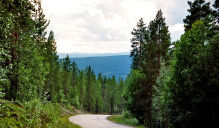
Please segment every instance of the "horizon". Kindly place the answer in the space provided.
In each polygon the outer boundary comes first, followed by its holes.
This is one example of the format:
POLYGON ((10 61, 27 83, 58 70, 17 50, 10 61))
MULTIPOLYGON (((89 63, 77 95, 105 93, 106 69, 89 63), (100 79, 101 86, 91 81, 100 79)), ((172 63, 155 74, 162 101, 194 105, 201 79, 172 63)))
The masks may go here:
POLYGON ((68 54, 69 58, 80 58, 95 57, 102 57, 115 56, 130 55, 130 52, 125 52, 111 53, 87 53, 83 52, 85 53, 79 52, 74 52, 70 53, 57 53, 57 54, 61 60, 61 58, 65 58, 68 54))

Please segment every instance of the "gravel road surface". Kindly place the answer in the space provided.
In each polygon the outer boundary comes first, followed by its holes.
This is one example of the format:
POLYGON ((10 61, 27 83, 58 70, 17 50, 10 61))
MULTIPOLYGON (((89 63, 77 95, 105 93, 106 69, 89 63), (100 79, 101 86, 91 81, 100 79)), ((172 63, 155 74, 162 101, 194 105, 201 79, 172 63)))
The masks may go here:
POLYGON ((90 115, 82 114, 84 115, 79 115, 73 116, 69 118, 70 122, 74 122, 72 123, 80 125, 83 128, 133 128, 128 126, 118 124, 110 121, 106 118, 111 115, 93 115, 89 114, 90 115))

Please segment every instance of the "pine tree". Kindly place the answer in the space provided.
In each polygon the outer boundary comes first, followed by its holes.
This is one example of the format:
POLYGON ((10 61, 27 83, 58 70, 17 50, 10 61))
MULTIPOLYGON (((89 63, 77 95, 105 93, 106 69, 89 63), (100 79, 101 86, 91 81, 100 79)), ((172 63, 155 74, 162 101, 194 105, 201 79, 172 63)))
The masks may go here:
MULTIPOLYGON (((46 33, 47 35, 46 29, 48 26, 50 22, 45 19, 45 15, 43 13, 42 4, 41 0, 36 0, 35 5, 36 7, 37 5, 35 17, 36 27, 35 27, 37 32, 35 33, 37 33, 36 37, 40 46, 40 48, 45 48, 45 46, 43 46, 44 44, 46 33)), ((43 49, 42 49, 40 50, 45 50, 43 49)))
POLYGON ((72 85, 73 89, 75 89, 77 84, 77 74, 78 70, 77 65, 74 60, 71 65, 72 65, 72 85))
POLYGON ((95 90, 96 90, 95 99, 96 97, 95 101, 96 101, 95 113, 101 113, 103 109, 103 101, 102 94, 101 81, 97 80, 95 90))
POLYGON ((118 84, 116 92, 116 102, 117 114, 121 114, 123 110, 123 104, 124 100, 123 97, 124 83, 123 79, 119 78, 118 84))
POLYGON ((108 77, 106 81, 105 97, 106 107, 106 113, 107 111, 110 115, 111 113, 111 102, 112 90, 111 81, 112 81, 110 77, 108 77))
POLYGON ((90 112, 91 110, 91 97, 92 93, 91 95, 92 91, 91 93, 92 89, 91 91, 92 86, 91 88, 92 84, 92 70, 90 66, 86 68, 86 96, 85 100, 86 98, 85 108, 87 108, 87 111, 90 112))
POLYGON ((131 40, 131 45, 132 49, 130 55, 131 58, 132 56, 132 63, 131 68, 134 69, 138 69, 142 66, 140 66, 142 59, 142 49, 143 45, 145 42, 145 28, 146 28, 142 17, 137 24, 137 29, 134 28, 132 32, 130 33, 134 36, 133 37, 131 40))
POLYGON ((126 101, 126 105, 129 111, 138 119, 140 123, 144 123, 149 127, 153 126, 152 107, 152 99, 153 89, 152 87, 156 84, 156 80, 159 74, 160 66, 161 68, 160 64, 162 60, 168 62, 169 58, 168 53, 170 44, 171 44, 170 38, 170 34, 168 30, 168 27, 165 22, 165 19, 161 10, 159 10, 156 15, 155 20, 151 21, 147 28, 145 27, 137 30, 144 30, 142 31, 143 39, 141 49, 141 63, 139 63, 141 68, 140 69, 142 70, 137 71, 133 71, 129 74, 134 78, 127 78, 130 79, 127 83, 130 86, 136 86, 134 87, 128 87, 128 91, 132 92, 130 93, 132 94, 127 94, 126 100, 129 100, 128 96, 129 96, 134 100, 128 103, 126 101), (137 74, 137 77, 132 76, 137 74))
POLYGON ((46 77, 47 81, 46 79, 44 87, 44 93, 47 90, 49 94, 49 100, 56 100, 54 99, 55 97, 55 90, 56 86, 58 86, 57 82, 58 83, 57 79, 58 81, 57 69, 59 68, 59 64, 57 63, 58 61, 58 56, 56 54, 56 44, 54 36, 54 32, 52 31, 50 31, 47 42, 45 42, 45 47, 46 47, 43 54, 44 58, 44 63, 49 65, 49 73, 46 77))
POLYGON ((111 85, 111 90, 110 95, 111 93, 110 98, 110 112, 111 114, 115 114, 115 107, 116 103, 115 105, 116 97, 116 91, 117 85, 116 80, 114 74, 112 77, 110 87, 111 85))
POLYGON ((68 96, 68 91, 69 79, 70 65, 71 62, 68 55, 67 54, 66 58, 63 58, 63 63, 64 77, 64 86, 63 84, 64 88, 64 92, 67 100, 68 96))
POLYGON ((91 96, 90 94, 91 98, 90 96, 91 101, 90 105, 91 104, 90 108, 91 106, 91 112, 95 113, 96 109, 96 105, 97 101, 96 103, 97 89, 97 83, 96 76, 93 70, 91 72, 91 96))
POLYGON ((214 2, 213 6, 215 9, 214 11, 213 9, 213 14, 214 18, 217 23, 218 26, 219 24, 219 1, 218 0, 214 0, 216 1, 214 2))
POLYGON ((106 104, 107 106, 106 93, 106 84, 107 80, 106 76, 103 76, 100 72, 98 75, 98 81, 102 82, 101 83, 102 92, 101 96, 102 94, 103 104, 103 113, 107 112, 106 111, 106 107, 107 109, 106 104))
POLYGON ((191 29, 193 23, 198 20, 203 20, 207 15, 212 14, 212 11, 210 7, 210 2, 207 2, 206 4, 205 0, 194 0, 194 2, 188 1, 189 7, 190 7, 187 11, 191 14, 187 16, 186 17, 183 21, 185 23, 184 28, 185 26, 185 31, 189 31, 187 30, 191 29))
POLYGON ((83 71, 79 71, 78 86, 78 90, 77 88, 78 91, 79 101, 81 105, 79 106, 84 106, 85 102, 86 87, 85 83, 86 85, 86 81, 85 76, 83 69, 81 70, 83 71))

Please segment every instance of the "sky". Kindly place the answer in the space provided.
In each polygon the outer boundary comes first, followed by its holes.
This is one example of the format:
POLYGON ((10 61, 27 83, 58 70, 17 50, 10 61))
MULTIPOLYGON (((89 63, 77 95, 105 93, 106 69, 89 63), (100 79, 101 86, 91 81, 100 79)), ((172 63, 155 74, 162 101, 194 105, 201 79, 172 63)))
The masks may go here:
MULTIPOLYGON (((47 20, 50 20, 50 24, 47 29, 48 34, 50 30, 54 31, 55 35, 55 39, 57 44, 57 53, 72 53, 76 52, 85 53, 110 53, 129 52, 131 48, 130 38, 132 38, 131 31, 135 28, 137 23, 142 16, 143 19, 147 26, 150 21, 154 19, 158 10, 161 9, 165 18, 165 22, 169 27, 169 31, 171 35, 171 41, 175 41, 180 39, 180 35, 184 33, 183 20, 188 14, 187 10, 189 7, 186 0, 41 0, 43 9, 45 15, 47 20)), ((214 0, 211 0, 212 4, 214 0)))

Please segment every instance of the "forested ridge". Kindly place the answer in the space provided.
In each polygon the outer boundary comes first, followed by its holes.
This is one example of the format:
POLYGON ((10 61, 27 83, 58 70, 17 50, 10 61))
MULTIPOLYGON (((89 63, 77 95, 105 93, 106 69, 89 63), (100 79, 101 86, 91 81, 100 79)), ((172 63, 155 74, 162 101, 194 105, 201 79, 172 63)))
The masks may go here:
POLYGON ((131 32, 132 37, 130 40, 132 48, 130 54, 132 61, 131 70, 126 79, 105 76, 100 73, 96 76, 91 66, 87 65, 86 69, 79 69, 76 63, 70 60, 68 54, 64 59, 59 59, 56 50, 56 44, 55 35, 52 30, 46 38, 47 33, 46 29, 50 22, 46 19, 41 6, 41 0, 1 0, 0 3, 0 127, 61 127, 60 122, 56 121, 59 116, 58 109, 62 106, 68 107, 73 106, 90 113, 122 114, 123 118, 132 119, 137 119, 137 123, 149 127, 163 127, 188 128, 192 127, 215 128, 219 127, 219 63, 218 5, 218 1, 216 0, 212 8, 209 1, 201 0, 188 1, 189 7, 188 11, 189 15, 185 17, 184 22, 185 32, 177 42, 171 42, 169 29, 165 22, 162 10, 158 10, 157 14, 153 20, 146 24, 141 17, 136 26, 131 32))
POLYGON ((116 56, 112 56, 98 57, 94 57, 76 58, 70 58, 70 55, 69 58, 71 62, 75 61, 77 64, 78 69, 82 70, 83 69, 85 70, 88 64, 91 66, 94 71, 96 76, 98 76, 98 72, 99 74, 101 71, 102 75, 103 75, 107 77, 111 77, 114 75, 117 81, 120 77, 121 78, 125 79, 127 75, 130 71, 131 57, 130 59, 129 55, 118 55, 116 56))

